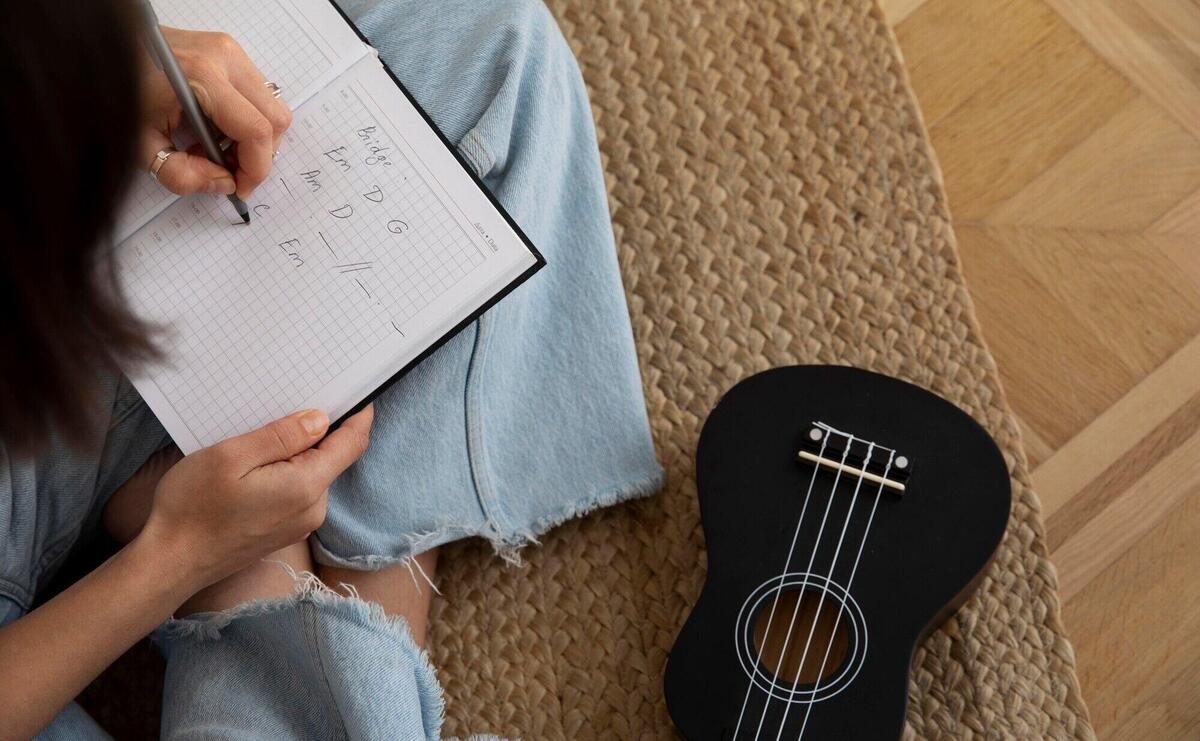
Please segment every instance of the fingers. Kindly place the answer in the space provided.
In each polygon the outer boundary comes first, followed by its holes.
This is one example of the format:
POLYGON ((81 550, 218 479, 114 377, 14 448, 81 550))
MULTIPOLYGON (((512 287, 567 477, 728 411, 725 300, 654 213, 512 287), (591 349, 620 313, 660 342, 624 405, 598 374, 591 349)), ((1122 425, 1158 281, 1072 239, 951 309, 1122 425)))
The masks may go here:
POLYGON ((219 73, 207 71, 202 78, 193 83, 193 88, 197 90, 197 98, 218 129, 237 143, 237 171, 235 175, 238 196, 245 199, 265 180, 270 171, 275 139, 274 129, 267 117, 246 98, 229 80, 219 73))
MULTIPOLYGON (((185 31, 163 27, 201 107, 221 133, 236 142, 236 171, 232 173, 236 191, 229 190, 227 181, 219 178, 217 171, 222 169, 202 157, 173 155, 159 172, 159 180, 173 191, 182 194, 199 192, 236 193, 245 200, 269 175, 272 157, 291 120, 291 112, 282 100, 274 98, 262 75, 234 38, 223 33, 185 31)), ((154 109, 156 122, 147 137, 146 163, 150 164, 156 152, 170 144, 170 128, 179 125, 180 109, 163 76, 151 75, 148 85, 157 89, 149 96, 151 100, 163 99, 154 109)))
POLYGON ((328 500, 328 492, 324 491, 300 514, 298 523, 303 530, 307 531, 309 535, 321 526, 326 516, 328 500))
POLYGON ((238 144, 237 194, 245 200, 268 176, 273 155, 283 134, 291 123, 291 112, 283 101, 275 99, 265 84, 266 80, 238 43, 226 34, 214 34, 208 39, 216 50, 209 58, 210 63, 215 57, 217 63, 197 65, 196 81, 203 90, 198 96, 202 105, 220 130, 238 144))
POLYGON ((271 423, 259 429, 217 444, 213 449, 221 456, 225 456, 238 467, 241 475, 276 462, 288 460, 308 450, 324 435, 329 425, 329 417, 321 410, 305 410, 271 423))
POLYGON ((323 488, 327 488, 335 478, 362 456, 368 447, 370 431, 373 420, 373 406, 369 405, 360 412, 345 420, 338 429, 331 433, 316 447, 295 458, 293 462, 297 465, 303 476, 309 479, 321 482, 323 488))
MULTIPOLYGON (((182 195, 198 193, 231 194, 237 188, 232 174, 224 168, 211 162, 203 156, 181 151, 169 156, 158 171, 157 178, 164 187, 173 192, 182 195)), ((171 140, 159 132, 155 131, 145 137, 143 157, 148 172, 155 161, 158 151, 174 146, 171 140)))
POLYGON ((292 114, 286 103, 280 98, 276 98, 267 84, 267 79, 243 52, 239 59, 231 61, 230 80, 236 89, 267 118, 273 128, 272 155, 278 150, 280 141, 292 122, 292 114))

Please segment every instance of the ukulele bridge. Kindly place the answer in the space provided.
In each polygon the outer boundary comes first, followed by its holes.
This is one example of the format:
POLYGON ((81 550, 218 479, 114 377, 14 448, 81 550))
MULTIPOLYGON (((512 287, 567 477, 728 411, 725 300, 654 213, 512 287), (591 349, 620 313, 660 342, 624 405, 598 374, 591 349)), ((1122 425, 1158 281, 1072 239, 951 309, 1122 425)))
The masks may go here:
POLYGON ((838 430, 822 422, 814 422, 804 437, 798 457, 801 461, 838 473, 842 473, 862 479, 903 494, 913 466, 912 460, 892 449, 838 430))

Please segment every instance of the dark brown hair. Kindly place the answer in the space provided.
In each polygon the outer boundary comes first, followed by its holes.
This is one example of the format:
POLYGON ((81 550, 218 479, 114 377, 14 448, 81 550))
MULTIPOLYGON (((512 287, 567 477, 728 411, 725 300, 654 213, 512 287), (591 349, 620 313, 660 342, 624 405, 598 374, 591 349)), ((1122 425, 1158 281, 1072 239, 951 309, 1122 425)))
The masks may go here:
POLYGON ((72 442, 82 441, 96 424, 96 379, 119 360, 137 360, 154 354, 146 330, 125 307, 114 274, 110 241, 113 220, 135 167, 139 116, 139 48, 131 0, 5 0, 0 28, 0 133, 9 184, 0 204, 0 383, 0 439, 18 451, 30 451, 56 432, 72 442))

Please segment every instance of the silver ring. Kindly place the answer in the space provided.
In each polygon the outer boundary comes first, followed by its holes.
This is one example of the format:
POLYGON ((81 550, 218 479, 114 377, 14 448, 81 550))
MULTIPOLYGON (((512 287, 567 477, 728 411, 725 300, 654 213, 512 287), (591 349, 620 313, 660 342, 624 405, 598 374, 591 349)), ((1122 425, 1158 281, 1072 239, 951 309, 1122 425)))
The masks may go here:
POLYGON ((157 182, 159 172, 171 155, 179 153, 179 150, 173 147, 167 147, 158 151, 149 168, 149 173, 157 182))
POLYGON ((278 99, 282 94, 282 89, 277 83, 270 81, 265 81, 264 83, 267 88, 271 91, 272 97, 278 99))

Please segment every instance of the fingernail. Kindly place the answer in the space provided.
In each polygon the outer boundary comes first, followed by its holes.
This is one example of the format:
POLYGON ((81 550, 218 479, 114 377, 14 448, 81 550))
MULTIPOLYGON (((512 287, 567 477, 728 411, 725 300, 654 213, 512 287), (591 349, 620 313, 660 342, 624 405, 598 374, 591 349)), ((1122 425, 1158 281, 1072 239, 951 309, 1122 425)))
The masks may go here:
POLYGON ((301 412, 299 416, 299 420, 302 426, 310 436, 315 436, 324 432, 327 428, 329 424, 329 419, 326 413, 320 410, 313 409, 301 412))
POLYGON ((209 181, 206 187, 206 192, 216 194, 232 194, 236 188, 234 180, 227 178, 218 178, 209 181))

